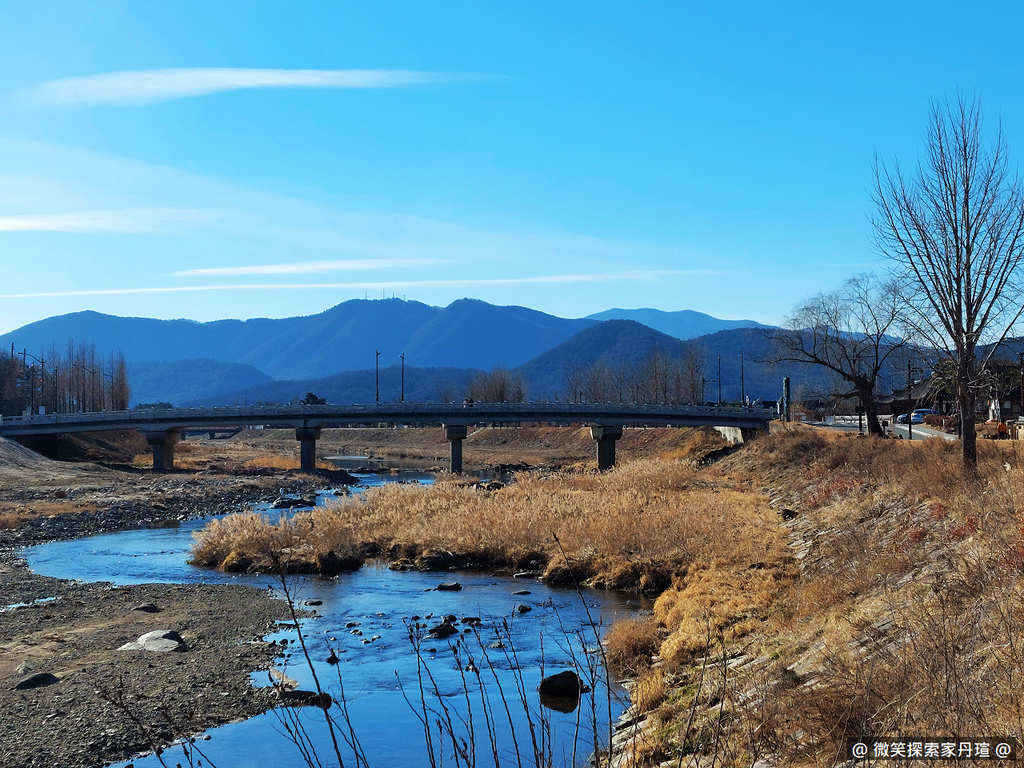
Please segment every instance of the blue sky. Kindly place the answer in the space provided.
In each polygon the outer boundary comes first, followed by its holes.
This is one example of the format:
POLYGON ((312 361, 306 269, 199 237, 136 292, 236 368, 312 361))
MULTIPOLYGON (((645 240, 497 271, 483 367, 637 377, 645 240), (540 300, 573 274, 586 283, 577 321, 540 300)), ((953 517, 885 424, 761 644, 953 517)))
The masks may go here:
POLYGON ((982 96, 990 127, 1001 122, 1015 160, 1024 152, 1024 105, 1019 47, 1024 17, 1012 4, 907 3, 901 4, 739 3, 427 3, 77 2, 0 3, 0 333, 49 316, 88 308, 119 315, 198 319, 311 314, 352 298, 398 295, 441 306, 463 295, 575 317, 614 307, 694 309, 721 317, 777 322, 802 298, 836 287, 853 273, 885 267, 870 238, 872 162, 876 154, 914 165, 931 101, 964 92, 982 96))

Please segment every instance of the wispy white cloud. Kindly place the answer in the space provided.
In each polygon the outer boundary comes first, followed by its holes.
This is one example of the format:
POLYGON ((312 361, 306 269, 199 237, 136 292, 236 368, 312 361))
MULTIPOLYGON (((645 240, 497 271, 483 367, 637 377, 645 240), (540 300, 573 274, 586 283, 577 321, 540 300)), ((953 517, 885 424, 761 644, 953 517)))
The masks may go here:
POLYGON ((91 234, 106 233, 149 233, 165 230, 169 224, 192 223, 214 217, 210 212, 187 209, 156 208, 85 211, 75 212, 0 216, 0 233, 21 232, 58 232, 91 234))
POLYGON ((295 275, 329 273, 331 272, 430 266, 444 263, 442 259, 419 258, 376 258, 371 259, 327 260, 295 263, 190 269, 171 273, 172 276, 230 276, 253 275, 295 275))
POLYGON ((28 90, 37 101, 52 105, 130 104, 151 103, 243 89, 275 88, 378 89, 423 84, 479 81, 487 76, 471 74, 441 73, 401 70, 311 70, 216 68, 189 68, 117 72, 47 81, 28 90))
POLYGON ((152 294, 221 291, 294 290, 392 290, 422 288, 459 288, 479 286, 500 286, 509 285, 601 283, 621 281, 652 281, 669 275, 694 274, 714 274, 708 270, 648 270, 642 271, 596 274, 572 274, 495 278, 474 278, 407 281, 387 281, 340 283, 314 283, 300 284, 294 283, 176 286, 33 292, 0 295, 0 299, 14 299, 152 294))

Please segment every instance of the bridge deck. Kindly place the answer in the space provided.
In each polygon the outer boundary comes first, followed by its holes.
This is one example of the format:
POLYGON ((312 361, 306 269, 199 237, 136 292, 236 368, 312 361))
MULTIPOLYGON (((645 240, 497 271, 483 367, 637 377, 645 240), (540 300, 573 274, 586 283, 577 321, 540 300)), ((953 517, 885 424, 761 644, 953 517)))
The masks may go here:
POLYGON ((316 463, 316 443, 323 428, 388 424, 443 425, 451 448, 451 471, 462 472, 462 442, 469 426, 480 425, 535 423, 558 424, 588 424, 598 445, 598 467, 605 470, 615 464, 615 441, 621 437, 623 426, 698 426, 729 427, 741 430, 766 430, 774 414, 771 409, 743 407, 582 404, 408 404, 380 405, 266 406, 144 410, 6 418, 0 420, 0 436, 32 440, 68 433, 134 429, 144 433, 153 451, 154 471, 173 470, 174 448, 183 429, 211 429, 242 426, 266 426, 294 428, 300 447, 302 469, 312 469, 316 463))
POLYGON ((78 414, 54 414, 26 417, 4 417, 0 422, 0 436, 45 435, 75 432, 134 429, 146 432, 176 429, 253 425, 318 428, 385 424, 429 424, 462 425, 531 423, 608 425, 695 426, 704 425, 764 429, 773 416, 772 409, 741 407, 652 405, 566 404, 413 404, 400 404, 296 406, 258 406, 137 410, 78 414))

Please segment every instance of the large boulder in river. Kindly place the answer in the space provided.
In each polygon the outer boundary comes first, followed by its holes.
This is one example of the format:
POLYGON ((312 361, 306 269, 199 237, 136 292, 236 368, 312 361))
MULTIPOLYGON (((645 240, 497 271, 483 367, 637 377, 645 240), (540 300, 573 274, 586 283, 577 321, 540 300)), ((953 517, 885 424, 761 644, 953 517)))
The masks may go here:
POLYGON ((141 650, 153 652, 166 652, 185 651, 189 649, 178 633, 172 630, 156 630, 140 636, 137 641, 130 642, 120 646, 117 650, 141 650))
POLYGON ((325 553, 317 553, 314 558, 314 564, 318 573, 325 576, 332 576, 342 572, 355 571, 360 569, 363 563, 363 556, 350 552, 340 554, 331 550, 325 553))
POLYGON ((440 548, 431 548, 419 555, 415 560, 415 566, 418 570, 425 571, 431 571, 450 570, 458 568, 464 565, 465 559, 447 550, 440 548))
POLYGON ((582 682, 576 673, 570 670, 562 672, 543 678, 539 687, 539 691, 542 696, 549 696, 555 698, 577 698, 583 693, 590 689, 582 682))

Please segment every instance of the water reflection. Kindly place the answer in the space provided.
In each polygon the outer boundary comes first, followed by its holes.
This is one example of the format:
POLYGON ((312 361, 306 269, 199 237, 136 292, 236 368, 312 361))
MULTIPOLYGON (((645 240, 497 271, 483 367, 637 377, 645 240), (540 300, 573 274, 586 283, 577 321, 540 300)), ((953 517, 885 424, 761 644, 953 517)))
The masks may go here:
MULTIPOLYGON (((584 604, 576 591, 482 573, 459 573, 460 591, 438 589, 452 574, 390 571, 383 562, 370 562, 360 570, 333 578, 297 577, 291 582, 295 600, 318 611, 318 617, 301 622, 313 668, 300 651, 296 627, 285 627, 268 637, 282 648, 278 668, 304 689, 313 688, 313 669, 333 699, 345 705, 329 710, 338 719, 344 713, 372 767, 429 765, 428 749, 439 750, 437 721, 453 723, 470 745, 514 762, 517 749, 526 757, 534 750, 533 728, 547 729, 540 745, 562 766, 584 757, 595 740, 594 725, 618 716, 623 708, 616 683, 609 698, 595 649, 603 627, 633 612, 623 595, 586 591, 584 604), (571 702, 539 700, 537 689, 542 677, 566 669, 576 669, 595 691, 571 702), (424 632, 445 618, 452 617, 459 631, 446 639, 425 637, 424 632), (600 625, 591 627, 587 610, 600 625), (467 706, 475 708, 471 721, 467 706)), ((132 530, 29 548, 23 553, 34 571, 47 575, 113 583, 180 582, 232 583, 277 588, 272 576, 229 573, 192 568, 186 562, 193 533, 208 521, 191 519, 174 527, 132 530)), ((281 718, 297 718, 322 758, 333 753, 322 710, 306 708, 268 714, 208 731, 209 741, 199 741, 203 764, 231 768, 288 768, 304 764, 296 746, 288 737, 281 718)), ((136 768, 152 768, 185 760, 172 751, 131 761, 136 768)), ((394 476, 368 475, 360 478, 363 488, 395 480, 394 476)), ((270 685, 266 671, 252 675, 254 685, 270 685)), ((429 483, 429 474, 399 475, 399 478, 429 483)), ((317 501, 324 504, 333 494, 324 493, 317 501)), ((444 749, 450 760, 450 737, 444 749)))

